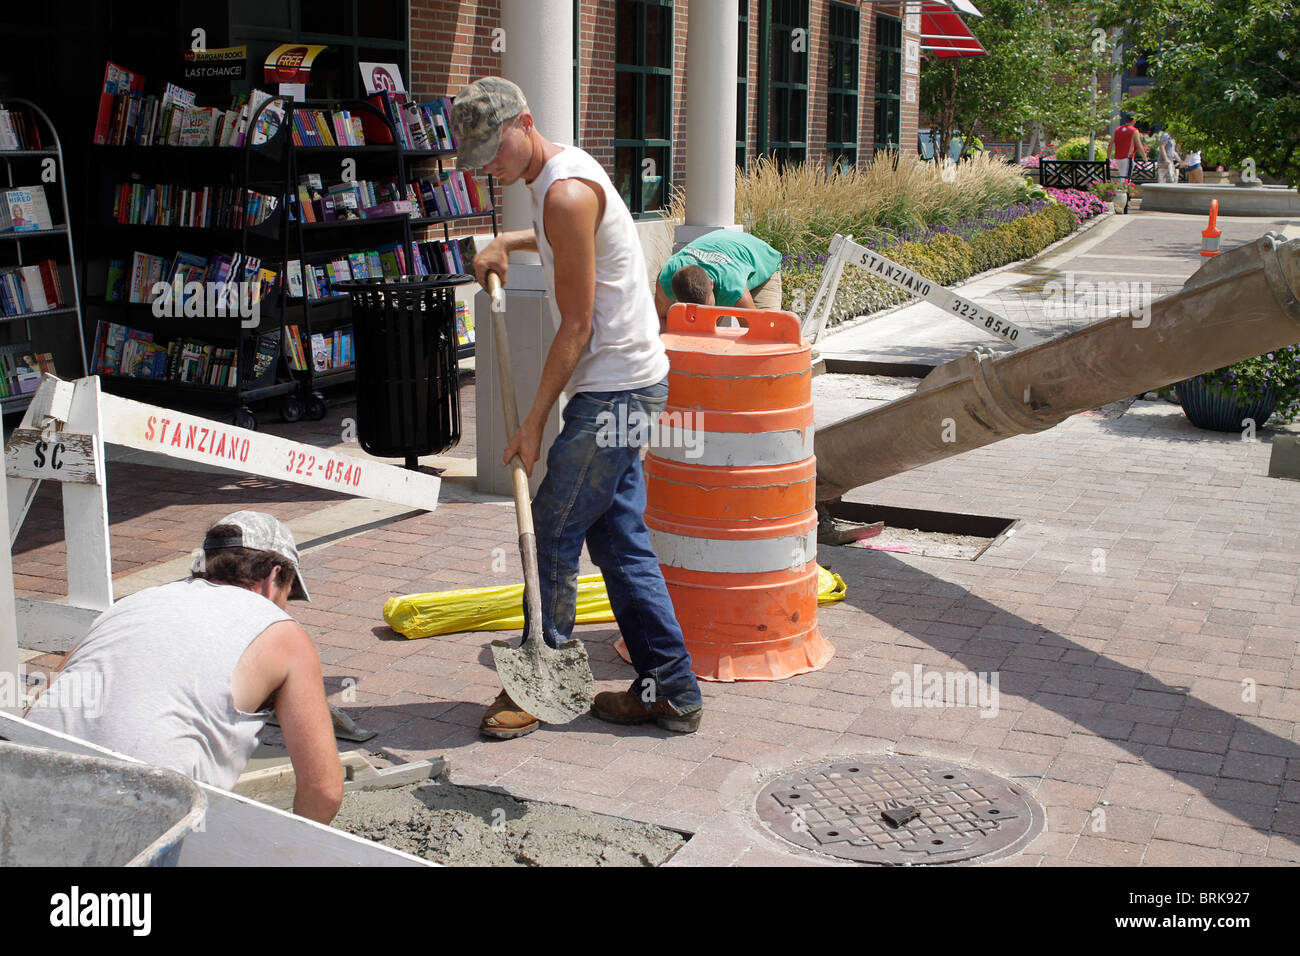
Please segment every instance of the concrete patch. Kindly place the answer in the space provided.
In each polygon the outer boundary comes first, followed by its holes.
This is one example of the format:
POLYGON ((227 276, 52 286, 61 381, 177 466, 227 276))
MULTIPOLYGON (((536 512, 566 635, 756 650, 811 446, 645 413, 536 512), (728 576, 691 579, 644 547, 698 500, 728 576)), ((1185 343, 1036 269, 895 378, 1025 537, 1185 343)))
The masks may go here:
POLYGON ((652 825, 548 803, 520 800, 503 792, 456 785, 442 780, 419 785, 380 791, 346 794, 333 827, 448 866, 659 866, 673 856, 689 839, 681 833, 652 825))

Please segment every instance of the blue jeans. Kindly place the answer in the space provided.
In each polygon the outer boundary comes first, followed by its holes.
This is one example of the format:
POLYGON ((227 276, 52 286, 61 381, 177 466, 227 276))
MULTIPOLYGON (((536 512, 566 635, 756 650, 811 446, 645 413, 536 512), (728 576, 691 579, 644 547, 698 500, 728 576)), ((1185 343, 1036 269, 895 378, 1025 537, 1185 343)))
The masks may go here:
POLYGON ((654 422, 667 401, 667 380, 629 391, 577 393, 563 409, 563 428, 547 455, 547 473, 532 504, 537 542, 544 639, 552 647, 571 638, 576 612, 576 582, 583 541, 605 579, 611 606, 638 677, 632 688, 644 699, 665 699, 680 712, 694 709, 703 703, 690 659, 644 520, 646 497, 640 455, 647 436, 637 422, 654 422))

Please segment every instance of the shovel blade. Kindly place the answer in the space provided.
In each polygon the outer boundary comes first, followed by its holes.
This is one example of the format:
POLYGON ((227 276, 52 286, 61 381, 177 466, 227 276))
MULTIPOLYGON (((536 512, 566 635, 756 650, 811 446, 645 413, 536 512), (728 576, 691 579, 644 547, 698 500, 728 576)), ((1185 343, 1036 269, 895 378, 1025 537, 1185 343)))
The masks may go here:
POLYGON ((594 697, 594 680, 585 647, 580 640, 572 639, 554 650, 538 638, 518 645, 503 640, 493 641, 491 647, 497 673, 504 688, 516 705, 543 722, 551 724, 564 724, 589 711, 594 697))

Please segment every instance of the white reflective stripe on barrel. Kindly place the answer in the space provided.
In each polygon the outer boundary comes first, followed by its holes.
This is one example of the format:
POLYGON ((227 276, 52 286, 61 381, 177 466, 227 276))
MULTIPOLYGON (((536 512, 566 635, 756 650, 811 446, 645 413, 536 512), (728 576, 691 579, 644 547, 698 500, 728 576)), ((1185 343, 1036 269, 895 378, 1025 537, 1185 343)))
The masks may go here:
POLYGON ((651 444, 649 453, 666 461, 712 467, 747 467, 784 465, 805 461, 813 455, 814 431, 812 427, 760 433, 718 432, 665 426, 658 430, 658 438, 664 444, 651 444))
POLYGON ((693 571, 735 573, 753 573, 786 570, 800 567, 816 559, 816 528, 804 536, 790 535, 775 538, 739 540, 691 537, 649 528, 652 546, 661 564, 693 571))

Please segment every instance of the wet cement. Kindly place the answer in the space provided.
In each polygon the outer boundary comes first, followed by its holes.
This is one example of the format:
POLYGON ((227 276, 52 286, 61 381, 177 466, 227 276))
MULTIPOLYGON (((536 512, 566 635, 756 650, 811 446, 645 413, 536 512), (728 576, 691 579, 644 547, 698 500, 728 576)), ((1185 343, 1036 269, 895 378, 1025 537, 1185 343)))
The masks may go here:
POLYGON ((589 711, 594 697, 594 682, 586 648, 580 640, 574 638, 554 650, 538 640, 537 646, 528 649, 511 641, 494 641, 491 646, 495 668, 504 688, 519 707, 546 723, 564 724, 589 711))
POLYGON ((683 834, 655 826, 553 804, 519 800, 503 792, 455 785, 444 780, 440 780, 396 789, 346 794, 333 826, 362 837, 449 866, 658 866, 670 858, 688 839, 683 834))

